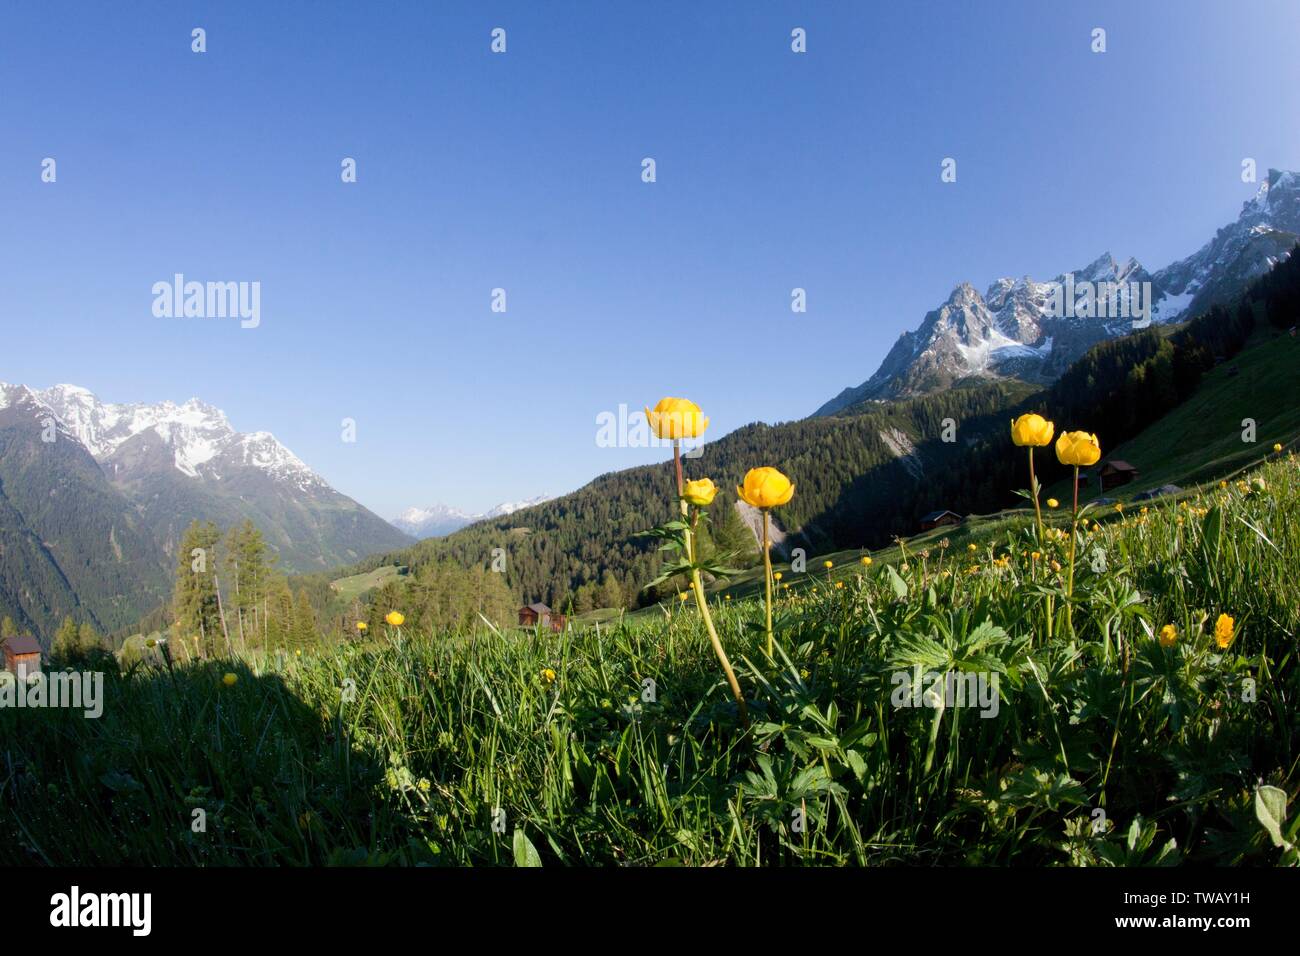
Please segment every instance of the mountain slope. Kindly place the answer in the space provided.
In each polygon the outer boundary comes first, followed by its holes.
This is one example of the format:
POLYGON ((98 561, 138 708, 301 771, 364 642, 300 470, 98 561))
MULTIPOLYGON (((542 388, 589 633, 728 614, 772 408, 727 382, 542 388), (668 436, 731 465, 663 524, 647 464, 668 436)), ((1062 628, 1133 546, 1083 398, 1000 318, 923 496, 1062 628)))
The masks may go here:
POLYGON ((835 415, 860 402, 915 396, 969 381, 1011 376, 1035 383, 1049 383, 1096 343, 1133 332, 1135 307, 1143 304, 1131 284, 1149 283, 1151 321, 1164 324, 1182 321, 1239 296, 1252 281, 1286 258, 1300 237, 1300 175, 1271 169, 1267 179, 1237 218, 1191 256, 1150 274, 1132 258, 1120 264, 1108 253, 1082 269, 1039 283, 1029 278, 996 280, 982 296, 969 282, 958 285, 943 305, 926 315, 918 329, 900 336, 875 374, 859 386, 846 389, 815 411, 816 416, 835 415), (1122 317, 1072 314, 1063 306, 1071 290, 1086 284, 1116 283, 1122 317))
POLYGON ((409 544, 410 538, 328 484, 268 432, 238 433, 220 410, 194 399, 184 403, 104 404, 83 387, 60 385, 34 393, 99 462, 110 481, 136 504, 143 522, 170 556, 191 520, 212 520, 223 528, 249 518, 261 529, 284 570, 307 571, 353 562, 371 553, 409 544))
POLYGON ((29 388, 0 385, 0 611, 47 640, 65 615, 93 624, 102 632, 126 626, 163 601, 168 589, 167 558, 128 499, 110 484, 88 451, 52 414, 29 388))
POLYGON ((472 514, 460 509, 438 503, 425 508, 412 507, 407 509, 390 522, 397 528, 418 539, 444 536, 478 521, 505 516, 551 499, 551 495, 540 495, 535 497, 516 502, 503 502, 485 512, 472 514))

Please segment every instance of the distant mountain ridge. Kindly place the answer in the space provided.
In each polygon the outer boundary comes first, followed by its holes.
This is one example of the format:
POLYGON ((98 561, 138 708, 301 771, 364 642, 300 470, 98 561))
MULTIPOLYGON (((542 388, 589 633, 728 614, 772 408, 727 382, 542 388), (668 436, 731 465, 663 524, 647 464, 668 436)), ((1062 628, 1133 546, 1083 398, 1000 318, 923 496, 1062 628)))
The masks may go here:
POLYGON ((1086 267, 1041 283, 1029 277, 996 279, 982 295, 969 283, 960 283, 941 306, 927 314, 918 329, 902 334, 870 379, 823 404, 813 416, 833 415, 861 402, 912 397, 970 382, 998 378, 1017 378, 1037 384, 1049 384, 1094 344, 1130 333, 1134 327, 1132 318, 1101 318, 1058 314, 1052 303, 1053 286, 1066 283, 1150 283, 1151 322, 1161 324, 1182 321, 1239 296, 1249 283, 1288 256, 1300 238, 1300 175, 1273 169, 1252 199, 1245 202, 1236 221, 1222 228, 1196 252, 1151 274, 1133 258, 1120 263, 1107 252, 1086 267))
MULTIPOLYGON (((44 479, 52 488, 67 477, 58 470, 73 463, 70 456, 48 456, 40 446, 74 446, 101 472, 106 484, 129 505, 130 520, 153 544, 144 550, 150 562, 169 570, 184 529, 193 520, 212 520, 224 529, 249 518, 263 533, 282 570, 302 572, 337 566, 411 543, 410 537, 335 489, 267 431, 237 432, 221 410, 201 401, 118 404, 102 402, 86 388, 65 384, 43 389, 0 383, 0 429, 11 428, 11 447, 17 448, 20 437, 31 457, 44 457, 50 470, 44 479)), ((99 555, 91 553, 80 558, 93 563, 99 555)))
POLYGON ((419 539, 444 536, 475 522, 510 515, 517 511, 551 500, 553 496, 544 494, 517 502, 503 502, 483 513, 469 513, 457 508, 439 503, 434 504, 426 508, 413 507, 405 510, 391 521, 394 526, 419 539))

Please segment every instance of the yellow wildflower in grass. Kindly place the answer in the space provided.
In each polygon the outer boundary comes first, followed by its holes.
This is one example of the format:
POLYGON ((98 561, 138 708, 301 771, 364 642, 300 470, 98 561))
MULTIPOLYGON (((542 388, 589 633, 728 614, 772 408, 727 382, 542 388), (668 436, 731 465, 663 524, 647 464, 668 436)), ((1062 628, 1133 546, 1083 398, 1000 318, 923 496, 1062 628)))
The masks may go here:
POLYGON ((748 471, 741 486, 737 486, 737 494, 741 499, 755 508, 766 509, 786 505, 791 499, 795 489, 795 484, 779 471, 771 467, 759 467, 748 471))
POLYGON ((1031 559, 1036 562, 1041 558, 1041 553, 1036 550, 1030 553, 1031 559))
POLYGON ((679 600, 683 602, 687 601, 689 597, 689 592, 683 591, 678 593, 679 600))
POLYGON ((386 622, 391 626, 396 627, 401 627, 405 620, 404 615, 400 612, 396 611, 390 611, 385 618, 386 622))
POLYGON ((833 563, 831 560, 827 560, 822 563, 826 569, 829 570, 833 567, 833 563))
POLYGON ((1280 454, 1283 448, 1283 446, 1279 443, 1275 443, 1273 446, 1273 452, 1280 454))
POLYGON ((760 509, 763 515, 762 542, 765 576, 766 621, 767 653, 770 659, 774 653, 774 641, 771 618, 771 584, 773 580, 770 549, 770 508, 786 505, 794 495, 795 485, 785 475, 775 468, 764 466, 751 469, 746 473, 742 485, 737 487, 738 497, 753 507, 760 509))
POLYGON ((1044 539, 1044 528, 1039 501, 1040 490, 1034 467, 1034 448, 1047 446, 1051 442, 1055 429, 1054 424, 1038 414, 1027 413, 1012 421, 1011 432, 1014 445, 1028 448, 1028 457, 1030 484, 1030 493, 1034 506, 1039 542, 1044 539))
POLYGON ((683 498, 689 503, 698 507, 705 507, 711 504, 718 490, 711 479, 703 478, 684 483, 683 498))
POLYGON ((837 589, 843 589, 845 584, 841 581, 836 581, 835 585, 837 589))
POLYGON ((1077 467, 1091 467, 1101 458, 1100 442, 1095 434, 1082 431, 1073 432, 1063 432, 1057 440, 1055 448, 1058 459, 1062 464, 1077 467))
POLYGON ((1055 509, 1059 507, 1059 501, 1054 498, 1047 499, 1047 504, 1050 509, 1055 509))
POLYGON ((1115 511, 1118 513, 1122 513, 1124 509, 1123 502, 1117 502, 1114 507, 1115 511))
POLYGON ((1220 489, 1225 489, 1229 486, 1226 480, 1220 480, 1219 485, 1220 489))
POLYGON ((233 687, 237 682, 238 678, 236 674, 232 672, 228 672, 223 675, 222 682, 226 687, 233 687))
POLYGON ((726 594, 725 596, 725 600, 729 601, 733 599, 731 594, 726 594))
POLYGON ((973 554, 977 552, 978 549, 976 543, 969 543, 968 546, 968 551, 973 554))
POLYGON ((1216 643, 1220 649, 1226 649, 1232 642, 1234 638, 1234 619, 1225 613, 1221 613, 1216 621, 1214 631, 1216 643))
POLYGON ((360 632, 365 632, 368 628, 367 622, 362 621, 357 621, 355 627, 360 632))
POLYGON ((783 576, 783 572, 775 572, 772 576, 775 581, 781 581, 783 576))
POLYGON ((550 668, 543 668, 541 672, 541 677, 543 681, 549 684, 554 682, 556 679, 556 672, 550 668))
POLYGON ((862 556, 860 560, 861 564, 865 567, 869 566, 873 563, 873 559, 869 556, 862 556))
POLYGON ((1029 413, 1023 415, 1012 421, 1011 433, 1014 444, 1023 447, 1043 447, 1050 444, 1055 431, 1055 425, 1039 414, 1029 413))
POLYGON ((704 433, 708 426, 709 419, 703 415, 698 405, 687 399, 665 397, 658 402, 653 410, 646 408, 645 413, 651 430, 661 439, 673 439, 694 438, 704 433))
POLYGON ((1159 642, 1162 647, 1171 647, 1175 644, 1178 635, 1176 627, 1172 624, 1166 624, 1161 629, 1159 633, 1159 642))

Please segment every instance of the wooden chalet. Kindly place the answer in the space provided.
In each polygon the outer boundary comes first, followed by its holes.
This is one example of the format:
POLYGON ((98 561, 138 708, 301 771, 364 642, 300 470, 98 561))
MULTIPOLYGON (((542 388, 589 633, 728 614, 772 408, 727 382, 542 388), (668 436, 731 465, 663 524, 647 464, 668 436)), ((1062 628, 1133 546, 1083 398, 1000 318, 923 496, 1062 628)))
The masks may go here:
POLYGON ((17 636, 6 639, 2 644, 5 669, 24 679, 29 675, 41 672, 42 649, 33 636, 17 636))
POLYGON ((936 527, 948 525, 957 525, 963 520, 962 516, 948 510, 935 510, 922 517, 920 521, 920 530, 925 531, 936 527))
POLYGON ((563 630, 566 620, 564 615, 553 611, 545 604, 538 602, 524 606, 519 609, 519 625, 523 627, 534 627, 539 625, 544 628, 548 627, 552 630, 558 632, 563 630))
POLYGON ((1138 477, 1138 471, 1134 466, 1123 460, 1113 459, 1102 464, 1098 472, 1100 484, 1100 490, 1104 492, 1112 488, 1129 483, 1138 477))

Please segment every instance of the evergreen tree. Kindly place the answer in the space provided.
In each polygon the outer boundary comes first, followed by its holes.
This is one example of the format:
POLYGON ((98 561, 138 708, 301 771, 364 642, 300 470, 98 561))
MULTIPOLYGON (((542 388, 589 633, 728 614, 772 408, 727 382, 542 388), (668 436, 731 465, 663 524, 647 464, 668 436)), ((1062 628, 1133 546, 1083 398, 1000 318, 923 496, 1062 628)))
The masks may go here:
POLYGON ((71 616, 65 616, 64 620, 56 633, 52 643, 52 655, 62 661, 73 661, 79 657, 80 649, 80 629, 71 616))
POLYGON ((261 646, 264 626, 260 620, 269 572, 263 535, 249 519, 228 531, 224 552, 224 564, 228 570, 227 577, 232 583, 233 593, 228 603, 238 631, 247 646, 261 646))
POLYGON ((316 617, 305 589, 299 589, 296 606, 294 612, 294 627, 292 645, 299 647, 307 646, 317 642, 319 638, 316 617))
POLYGON ((622 587, 612 571, 606 570, 602 576, 597 603, 599 607, 620 609, 624 607, 624 600, 622 587))
POLYGON ((173 601, 173 609, 179 634, 184 638, 200 637, 200 653, 207 657, 214 657, 223 652, 224 642, 217 598, 215 574, 220 533, 212 522, 202 523, 195 520, 184 533, 178 555, 173 601))
POLYGON ((87 656, 99 651, 106 650, 103 640, 94 627, 89 622, 83 622, 78 629, 78 652, 80 656, 87 656))

